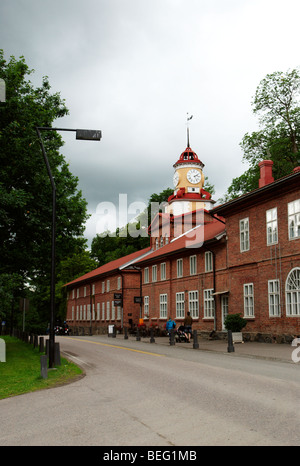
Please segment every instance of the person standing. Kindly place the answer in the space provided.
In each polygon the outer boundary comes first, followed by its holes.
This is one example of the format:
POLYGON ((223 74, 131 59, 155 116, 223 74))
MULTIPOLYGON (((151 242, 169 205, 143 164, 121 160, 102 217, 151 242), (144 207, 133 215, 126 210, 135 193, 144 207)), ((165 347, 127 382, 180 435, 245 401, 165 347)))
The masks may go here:
POLYGON ((190 342, 192 331, 192 324, 193 320, 191 316, 190 317, 190 312, 187 312, 187 315, 184 320, 185 333, 188 335, 188 341, 190 342))

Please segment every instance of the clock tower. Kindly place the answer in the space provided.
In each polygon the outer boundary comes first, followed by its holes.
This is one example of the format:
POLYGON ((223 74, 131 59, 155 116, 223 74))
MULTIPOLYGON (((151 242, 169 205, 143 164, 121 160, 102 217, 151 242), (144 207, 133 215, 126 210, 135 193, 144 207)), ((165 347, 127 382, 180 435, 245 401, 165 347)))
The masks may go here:
POLYGON ((211 210, 215 201, 211 200, 211 195, 203 189, 204 183, 204 176, 203 171, 204 165, 193 150, 190 147, 188 137, 188 143, 187 147, 173 166, 175 170, 173 178, 174 189, 174 194, 169 197, 165 212, 175 215, 185 214, 199 209, 211 210))

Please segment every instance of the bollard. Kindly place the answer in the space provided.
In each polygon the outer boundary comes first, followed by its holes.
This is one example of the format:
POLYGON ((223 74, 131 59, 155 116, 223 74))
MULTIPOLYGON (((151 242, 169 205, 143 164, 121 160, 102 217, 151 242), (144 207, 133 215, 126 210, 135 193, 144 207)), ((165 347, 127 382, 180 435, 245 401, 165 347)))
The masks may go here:
POLYGON ((153 328, 150 328, 150 343, 155 343, 154 332, 153 328))
POLYGON ((42 355, 40 356, 41 370, 41 376, 43 379, 47 378, 47 355, 42 355))
POLYGON ((116 327, 114 324, 113 329, 112 338, 116 338, 116 327))
POLYGON ((171 329, 170 332, 169 336, 170 335, 169 341, 171 346, 174 346, 175 344, 175 333, 174 329, 171 329))
POLYGON ((60 356, 60 350, 59 343, 57 342, 55 342, 54 353, 54 365, 61 365, 60 356))
POLYGON ((124 327, 124 339, 128 339, 128 332, 127 334, 128 330, 127 327, 124 327))
POLYGON ((193 349, 198 349, 199 347, 197 334, 197 330, 194 330, 193 333, 193 349))
POLYGON ((137 330, 136 341, 140 341, 141 339, 139 329, 138 327, 137 330))
POLYGON ((38 335, 34 334, 34 348, 37 348, 38 346, 38 335))
POLYGON ((39 352, 44 352, 44 337, 40 337, 39 342, 39 352))
POLYGON ((227 347, 228 352, 235 352, 235 349, 233 344, 232 335, 232 331, 230 330, 228 330, 228 349, 227 347))
POLYGON ((33 344, 33 334, 30 334, 30 344, 33 344))
POLYGON ((49 339, 47 339, 46 342, 46 354, 49 358, 49 339))

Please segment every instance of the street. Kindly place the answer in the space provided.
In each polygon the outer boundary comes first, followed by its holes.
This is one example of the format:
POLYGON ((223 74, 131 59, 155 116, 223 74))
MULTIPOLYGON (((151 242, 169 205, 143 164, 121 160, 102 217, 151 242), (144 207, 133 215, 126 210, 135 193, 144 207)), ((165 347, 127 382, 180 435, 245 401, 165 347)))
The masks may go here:
POLYGON ((299 445, 300 419, 300 377, 299 364, 242 357, 233 357, 229 354, 187 350, 179 346, 173 347, 101 336, 87 337, 58 337, 62 354, 81 366, 87 374, 78 381, 59 387, 6 399, 0 401, 0 446, 56 445, 135 446, 166 446, 263 445, 267 446, 284 445, 299 445))

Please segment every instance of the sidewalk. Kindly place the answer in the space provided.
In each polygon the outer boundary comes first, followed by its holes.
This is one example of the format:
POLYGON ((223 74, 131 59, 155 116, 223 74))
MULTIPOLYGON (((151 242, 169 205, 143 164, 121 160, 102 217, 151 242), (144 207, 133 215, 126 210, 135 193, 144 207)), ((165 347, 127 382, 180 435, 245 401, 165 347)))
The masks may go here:
MULTIPOLYGON (((292 352, 297 348, 288 344, 267 343, 251 342, 245 342, 243 343, 238 343, 234 344, 235 351, 229 354, 233 357, 243 356, 246 357, 259 358, 289 362, 295 364, 292 359, 292 352)), ((225 354, 223 353, 228 353, 228 345, 227 340, 209 340, 202 338, 198 338, 199 348, 195 349, 193 347, 193 340, 189 343, 175 343, 176 347, 184 348, 188 350, 199 351, 210 351, 225 354)), ((160 345, 165 345, 170 346, 170 342, 168 337, 155 337, 155 343, 150 343, 150 337, 141 337, 141 342, 145 343, 160 345)), ((129 335, 128 340, 132 341, 136 341, 136 336, 129 335)), ((124 335, 117 335, 115 339, 124 339, 124 335)), ((299 348, 298 355, 300 358, 300 347, 299 348)))

